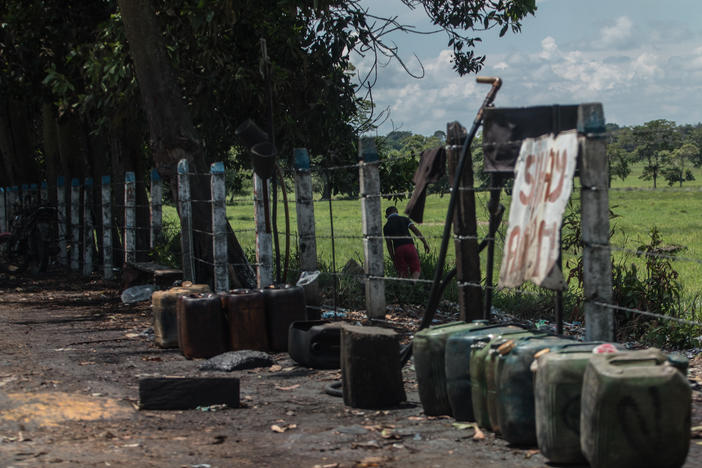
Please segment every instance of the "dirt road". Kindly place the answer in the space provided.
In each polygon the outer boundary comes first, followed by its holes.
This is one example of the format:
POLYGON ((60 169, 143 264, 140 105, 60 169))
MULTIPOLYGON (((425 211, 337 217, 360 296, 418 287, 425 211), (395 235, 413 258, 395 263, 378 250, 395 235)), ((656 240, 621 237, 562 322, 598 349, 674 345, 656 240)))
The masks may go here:
MULTIPOLYGON (((187 411, 136 411, 138 378, 148 376, 216 375, 197 370, 198 361, 185 360, 177 350, 162 350, 153 345, 146 330, 151 326, 149 306, 122 306, 115 285, 57 273, 39 279, 0 278, 0 451, 0 466, 45 466, 60 467, 93 466, 241 467, 388 466, 444 467, 463 466, 490 467, 518 467, 545 466, 546 460, 535 450, 514 448, 485 431, 483 440, 474 438, 475 430, 455 428, 452 418, 426 418, 419 403, 413 369, 407 365, 404 371, 408 402, 400 408, 383 411, 364 411, 345 407, 341 399, 324 394, 323 386, 339 378, 339 371, 317 371, 299 367, 285 354, 274 355, 278 364, 270 368, 231 373, 240 378, 242 409, 205 408, 187 411)), ((693 439, 686 467, 702 466, 702 445, 693 439)), ((702 396, 695 392, 693 426, 702 425, 702 396)))

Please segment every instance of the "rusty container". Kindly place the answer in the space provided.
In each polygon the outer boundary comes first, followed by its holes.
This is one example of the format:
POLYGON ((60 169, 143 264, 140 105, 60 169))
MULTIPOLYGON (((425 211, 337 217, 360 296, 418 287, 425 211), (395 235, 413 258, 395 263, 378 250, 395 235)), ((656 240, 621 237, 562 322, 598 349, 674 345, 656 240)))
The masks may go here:
POLYGON ((552 352, 541 353, 533 366, 534 374, 535 413, 537 441, 539 448, 543 455, 554 463, 581 463, 585 461, 580 448, 580 405, 583 376, 587 365, 593 354, 593 350, 603 342, 588 342, 567 344, 552 352))
POLYGON ((210 293, 191 294, 180 296, 177 303, 178 340, 180 350, 186 358, 209 358, 227 351, 226 325, 222 308, 221 297, 210 293))
POLYGON ((439 415, 451 415, 451 410, 446 391, 445 356, 446 341, 454 334, 486 325, 484 321, 475 321, 468 323, 460 322, 452 322, 427 328, 417 332, 412 344, 419 395, 425 414, 432 416, 439 415))
POLYGON ((482 325, 452 334, 447 340, 445 350, 445 367, 446 391, 453 416, 457 421, 474 421, 471 390, 470 367, 471 346, 483 338, 504 333, 524 331, 523 327, 516 325, 502 324, 482 325))
POLYGON ((227 325, 229 348, 233 350, 258 350, 263 351, 268 350, 268 338, 266 328, 266 319, 264 299, 262 292, 258 290, 244 289, 234 289, 220 296, 227 325))
POLYGON ((289 328, 292 323, 296 321, 303 321, 307 319, 304 291, 301 286, 288 285, 288 284, 271 286, 262 289, 264 301, 267 329, 268 343, 270 350, 277 352, 288 352, 288 340, 289 328))
POLYGON ((154 338, 156 345, 162 348, 178 348, 178 343, 177 314, 176 311, 178 298, 182 295, 190 293, 203 293, 210 292, 209 286, 205 284, 194 284, 187 282, 181 286, 172 288, 167 290, 155 291, 152 295, 152 311, 154 338))
POLYGON ((692 393, 687 380, 659 349, 595 355, 589 361, 583 378, 580 425, 580 446, 585 457, 593 468, 676 467, 680 467, 685 463, 690 443, 692 393))
POLYGON ((500 355, 498 359, 503 361, 498 366, 496 378, 497 412, 498 423, 502 437, 510 443, 518 445, 537 445, 534 400, 534 381, 531 366, 536 354, 545 349, 554 350, 566 344, 575 342, 574 340, 550 336, 533 336, 510 341, 499 348, 500 355))

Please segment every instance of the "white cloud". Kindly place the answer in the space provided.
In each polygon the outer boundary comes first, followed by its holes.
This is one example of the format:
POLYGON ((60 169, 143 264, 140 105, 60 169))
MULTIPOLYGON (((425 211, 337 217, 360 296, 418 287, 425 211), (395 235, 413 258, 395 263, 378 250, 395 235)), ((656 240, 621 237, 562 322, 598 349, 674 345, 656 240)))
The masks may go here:
POLYGON ((600 37, 593 42, 594 47, 604 48, 621 45, 621 43, 626 41, 631 38, 632 34, 633 24, 632 20, 626 16, 618 17, 613 25, 601 28, 600 33, 600 37))
POLYGON ((542 49, 539 54, 539 58, 546 60, 553 58, 558 52, 558 47, 554 38, 550 36, 548 36, 542 40, 541 45, 542 49))

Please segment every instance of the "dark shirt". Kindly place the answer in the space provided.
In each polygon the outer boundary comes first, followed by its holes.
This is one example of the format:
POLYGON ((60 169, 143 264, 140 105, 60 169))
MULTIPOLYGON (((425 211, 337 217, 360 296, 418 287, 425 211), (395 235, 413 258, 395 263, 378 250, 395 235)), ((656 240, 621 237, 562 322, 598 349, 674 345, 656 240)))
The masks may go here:
POLYGON ((413 243, 409 230, 409 226, 413 224, 409 218, 400 215, 396 213, 392 213, 387 219, 387 221, 383 229, 384 236, 392 238, 393 248, 396 249, 402 245, 413 243))

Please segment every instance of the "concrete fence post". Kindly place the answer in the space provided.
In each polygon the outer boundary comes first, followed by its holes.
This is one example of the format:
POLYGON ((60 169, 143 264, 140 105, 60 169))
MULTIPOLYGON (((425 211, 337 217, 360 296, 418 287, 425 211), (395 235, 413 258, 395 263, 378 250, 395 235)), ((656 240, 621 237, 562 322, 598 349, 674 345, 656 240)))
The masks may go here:
POLYGON ((124 263, 136 262, 136 185, 135 172, 127 171, 124 177, 124 206, 124 263))
POLYGON ((0 187, 0 232, 4 232, 9 231, 6 213, 6 192, 4 187, 0 187))
POLYGON ((58 261, 63 267, 68 266, 67 242, 66 227, 66 222, 67 216, 65 182, 64 176, 58 176, 57 179, 57 230, 59 251, 58 254, 58 261))
POLYGON ((39 205, 40 201, 40 195, 39 186, 37 183, 33 183, 29 185, 29 193, 28 191, 30 201, 29 203, 30 205, 35 207, 39 205))
POLYGON ((84 231, 83 229, 83 276, 89 276, 92 274, 93 270, 94 235, 93 212, 93 179, 89 177, 84 179, 83 202, 84 211, 83 222, 84 231))
POLYGON ((71 183, 71 197, 70 201, 71 205, 71 256, 70 267, 72 271, 79 271, 80 267, 79 261, 81 248, 80 247, 80 180, 77 178, 72 178, 71 183))
POLYGON ((22 184, 21 187, 20 197, 20 201, 21 209, 24 210, 28 209, 30 205, 32 200, 31 197, 29 190, 29 184, 22 184))
POLYGON ((42 181, 40 185, 39 194, 39 200, 40 204, 44 205, 48 204, 48 186, 47 181, 42 181))
POLYGON ((364 147, 359 139, 359 153, 360 165, 359 170, 360 182, 364 252, 364 269, 367 276, 365 283, 366 307, 369 318, 384 318, 386 305, 385 298, 383 241, 382 236, 382 219, 380 193, 379 160, 374 142, 364 147))
MULTIPOLYGON (((301 271, 314 271, 318 270, 316 243, 313 191, 309 154, 306 148, 293 148, 294 157, 296 206, 300 267, 301 271)), ((321 306, 321 295, 318 282, 314 282, 305 287, 306 304, 314 306, 321 306)))
POLYGON ((581 104, 578 108, 578 132, 585 136, 581 141, 581 165, 580 169, 581 191, 581 215, 583 246, 583 277, 584 309, 586 332, 585 340, 595 340, 610 341, 614 340, 614 320, 613 311, 604 305, 612 302, 612 285, 611 252, 609 241, 608 161, 606 151, 606 139, 604 113, 601 103, 581 104))
POLYGON ((151 219, 150 242, 150 247, 153 248, 160 241, 162 234, 162 181, 158 172, 156 169, 152 169, 150 178, 151 186, 151 219))
POLYGON ((19 186, 13 186, 9 188, 8 197, 8 218, 10 223, 14 218, 17 213, 18 204, 20 203, 19 198, 19 186))
POLYGON ((254 189, 254 214, 256 234, 257 285, 260 289, 273 284, 273 251, 272 236, 271 232, 267 232, 268 219, 266 219, 265 202, 264 194, 269 192, 264 190, 264 184, 268 184, 269 180, 264 180, 254 173, 253 177, 254 189))
POLYGON ((192 209, 190 189, 189 170, 189 163, 185 158, 179 161, 177 168, 178 186, 178 197, 179 211, 181 226, 181 238, 183 273, 183 280, 195 282, 195 272, 193 256, 192 215, 192 209))
POLYGON ((113 254, 112 231, 112 213, 111 198, 112 194, 111 179, 110 175, 104 175, 101 180, 101 195, 103 235, 103 276, 105 280, 113 280, 113 254))
POLYGON ((227 224, 225 199, 226 195, 225 178, 224 166, 222 162, 216 162, 211 164, 210 170, 211 182, 211 194, 213 255, 214 271, 214 286, 215 292, 229 291, 227 243, 227 224))

